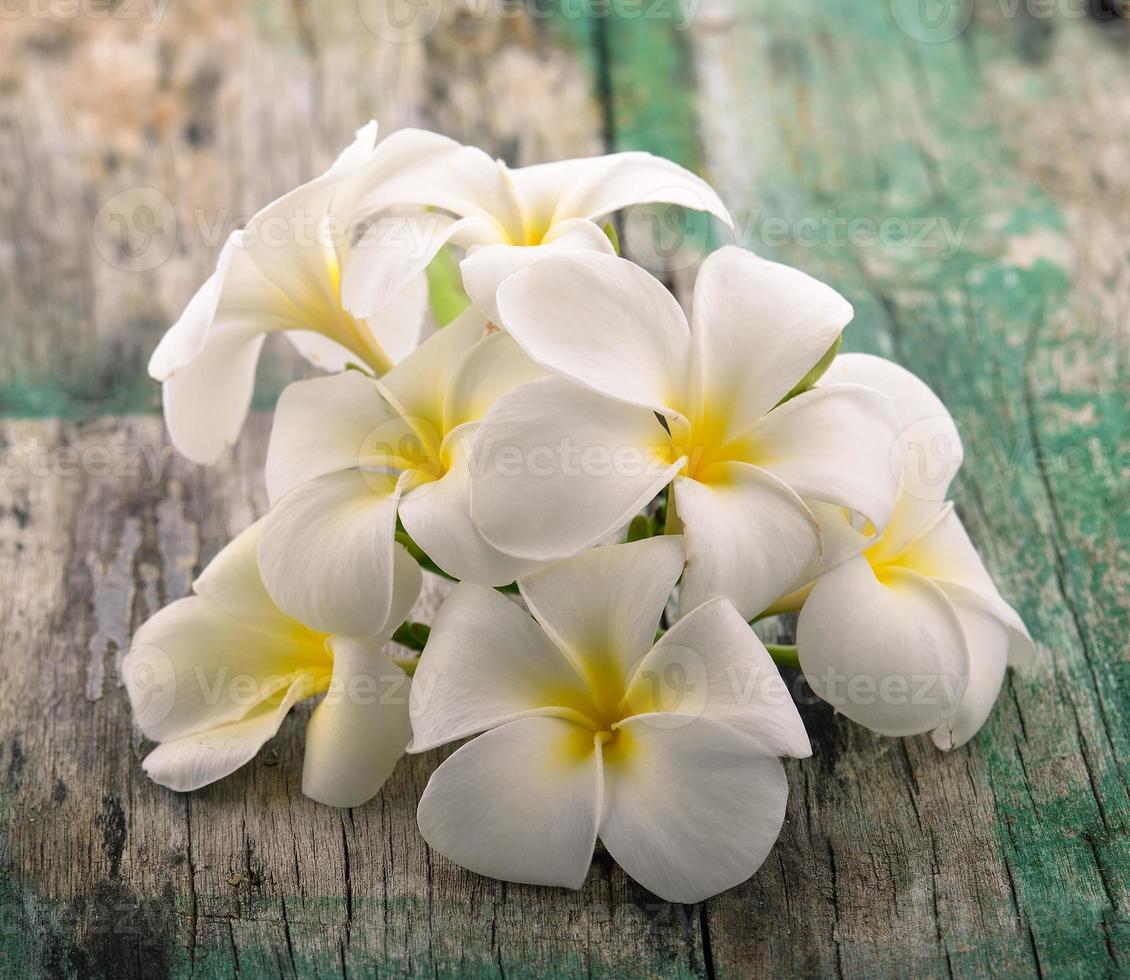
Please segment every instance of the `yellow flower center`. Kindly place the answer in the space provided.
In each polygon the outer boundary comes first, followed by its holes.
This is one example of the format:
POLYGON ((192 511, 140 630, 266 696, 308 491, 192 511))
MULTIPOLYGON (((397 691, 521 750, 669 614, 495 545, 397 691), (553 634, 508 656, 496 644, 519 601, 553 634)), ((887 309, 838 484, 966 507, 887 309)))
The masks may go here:
POLYGON ((737 461, 754 463, 755 447, 749 439, 728 439, 724 427, 721 423, 704 418, 691 423, 684 421, 672 421, 669 445, 664 452, 668 460, 672 463, 683 457, 686 461, 681 475, 700 480, 709 468, 718 464, 737 461))

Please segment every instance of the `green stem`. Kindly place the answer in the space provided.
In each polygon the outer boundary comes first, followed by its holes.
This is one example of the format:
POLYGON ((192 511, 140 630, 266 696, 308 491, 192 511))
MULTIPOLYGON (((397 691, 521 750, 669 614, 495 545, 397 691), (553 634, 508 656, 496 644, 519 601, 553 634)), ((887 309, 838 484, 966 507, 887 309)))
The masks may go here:
POLYGON ((672 483, 667 489, 665 512, 664 534, 681 534, 683 530, 683 524, 676 511, 673 487, 672 483))
POLYGON ((785 667, 800 668, 800 662, 798 656, 796 645, 764 644, 767 650, 778 667, 785 667))
POLYGON ((395 540, 403 546, 422 568, 438 575, 451 581, 459 581, 455 577, 443 570, 423 551, 405 531, 399 529, 395 535, 395 540))
POLYGON ((419 662, 419 658, 394 658, 393 662, 405 672, 409 677, 413 677, 416 671, 419 662))
MULTIPOLYGON (((460 582, 458 578, 448 573, 436 564, 414 541, 402 528, 396 531, 395 540, 405 548, 422 569, 429 571, 453 582, 460 582)), ((518 594, 519 590, 515 582, 506 585, 495 587, 497 591, 508 594, 518 594)))

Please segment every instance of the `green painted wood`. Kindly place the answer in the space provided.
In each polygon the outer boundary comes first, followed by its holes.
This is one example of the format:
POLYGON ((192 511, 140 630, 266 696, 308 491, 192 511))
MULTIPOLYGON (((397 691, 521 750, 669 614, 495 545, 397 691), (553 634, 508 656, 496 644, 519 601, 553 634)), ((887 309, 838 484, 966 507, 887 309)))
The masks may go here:
MULTIPOLYGON (((0 38, 0 410, 44 419, 0 422, 0 975, 26 976, 587 975, 1097 976, 1125 974, 1130 953, 1127 822, 1130 445, 1127 366, 1130 103, 1120 79, 1130 40, 1121 26, 983 1, 968 26, 947 41, 914 19, 917 3, 702 1, 689 25, 663 4, 556 5, 523 11, 443 5, 437 30, 394 44, 372 32, 377 5, 305 2, 292 5, 175 5, 149 40, 138 24, 7 20, 0 38), (890 355, 928 379, 956 413, 968 450, 956 502, 1005 593, 1031 625, 1042 655, 1034 670, 1010 678, 988 726, 968 748, 942 755, 924 739, 882 740, 834 716, 796 686, 815 756, 788 765, 791 797, 782 841, 754 879, 698 907, 669 906, 638 888, 602 853, 579 893, 507 885, 474 876, 429 853, 414 828, 414 803, 442 752, 404 761, 377 801, 341 814, 300 796, 301 710, 260 758, 225 782, 184 798, 147 782, 115 667, 132 631, 154 608, 187 591, 193 574, 265 505, 260 470, 268 420, 258 416, 232 458, 207 471, 171 457, 156 416, 85 423, 52 420, 153 407, 155 393, 140 376, 147 351, 215 259, 197 216, 238 215, 316 171, 368 114, 389 125, 430 124, 520 163, 612 147, 660 151, 710 177, 736 212, 739 241, 837 284, 858 309, 845 346, 890 355), (105 199, 135 186, 156 186, 172 203, 182 233, 172 254, 152 271, 129 271, 106 261, 88 231, 105 199), (86 94, 93 40, 126 57, 128 99, 86 94)), ((709 238, 678 220, 659 250, 649 247, 650 221, 628 219, 624 246, 685 293, 709 238)), ((297 366, 281 344, 261 389, 266 402, 297 366)))

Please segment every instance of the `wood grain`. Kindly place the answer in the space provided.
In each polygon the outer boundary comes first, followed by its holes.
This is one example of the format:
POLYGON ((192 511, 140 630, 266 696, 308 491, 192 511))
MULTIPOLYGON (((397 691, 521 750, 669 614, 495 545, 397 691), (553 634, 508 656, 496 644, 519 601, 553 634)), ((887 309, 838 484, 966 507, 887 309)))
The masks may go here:
MULTIPOLYGON (((1067 16, 1035 17, 1025 4, 978 3, 970 26, 945 43, 925 43, 900 29, 887 4, 704 1, 687 30, 677 8, 652 5, 650 18, 613 4, 608 17, 574 16, 585 8, 440 4, 434 31, 394 44, 369 29, 376 5, 303 1, 278 5, 175 3, 154 28, 128 18, 8 17, 0 33, 0 409, 0 441, 0 973, 13 976, 617 975, 622 976, 1115 976, 1130 969, 1130 666, 1130 419, 1127 408, 1130 331, 1130 99, 1121 85, 1130 38, 1124 26, 1067 16), (987 728, 965 749, 942 755, 924 739, 882 740, 831 714, 791 675, 815 754, 788 766, 791 795, 783 836, 752 880, 700 906, 670 906, 637 887, 601 852, 579 893, 498 883, 467 873, 427 850, 414 827, 415 802, 443 752, 403 760, 379 798, 347 812, 316 806, 299 793, 303 707, 255 761, 222 783, 184 797, 149 783, 116 668, 132 632, 152 611, 181 594, 215 552, 266 507, 260 471, 269 418, 257 414, 232 457, 205 471, 173 456, 158 417, 113 415, 156 406, 142 366, 152 344, 214 262, 217 237, 275 194, 316 172, 370 115, 387 128, 422 123, 479 143, 517 163, 635 145, 666 153, 710 176, 738 216, 737 241, 832 281, 857 307, 846 345, 894 357, 928 379, 956 413, 968 450, 956 502, 1007 597, 1020 608, 1041 649, 1037 666, 1009 679, 987 728), (156 233, 140 257, 115 253, 112 199, 124 191, 127 217, 167 200, 174 234, 156 233), (851 235, 896 218, 924 237, 851 235)), ((675 229, 675 247, 649 251, 647 222, 628 219, 625 240, 683 295, 710 237, 675 229)), ((278 344, 259 395, 265 405, 297 366, 278 344)), ((423 608, 434 607, 443 588, 433 581, 423 608)))

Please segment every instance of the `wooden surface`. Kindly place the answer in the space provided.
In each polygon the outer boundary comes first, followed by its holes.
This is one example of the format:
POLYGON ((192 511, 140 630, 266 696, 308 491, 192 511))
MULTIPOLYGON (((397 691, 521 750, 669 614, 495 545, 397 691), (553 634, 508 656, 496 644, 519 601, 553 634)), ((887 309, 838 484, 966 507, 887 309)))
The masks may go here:
MULTIPOLYGON (((141 4, 67 6, 5 7, 0 36, 0 510, 0 967, 9 976, 582 975, 1105 976, 1130 972, 1130 665, 1130 367, 1130 34, 1123 23, 1076 16, 1078 5, 980 3, 966 29, 943 41, 878 1, 703 0, 688 30, 675 3, 545 4, 434 3, 436 29, 410 41, 382 40, 379 2, 208 3, 172 3, 155 22, 141 4), (671 906, 644 892, 600 853, 580 893, 503 884, 466 873, 426 849, 414 826, 415 801, 443 753, 404 759, 378 799, 348 812, 313 805, 298 790, 303 709, 255 762, 223 782, 185 797, 148 782, 116 667, 132 631, 151 611, 187 591, 195 573, 266 505, 260 469, 269 419, 258 415, 235 453, 207 471, 171 456, 142 366, 150 348, 212 265, 220 239, 266 200, 317 171, 370 115, 387 129, 420 123, 478 143, 518 164, 609 147, 655 149, 703 172, 735 209, 744 245, 802 267, 843 289, 858 309, 845 346, 890 355, 927 378, 955 412, 969 448, 957 505, 1001 586, 1032 628, 1041 656, 1032 671, 1010 677, 986 729, 965 749, 942 755, 925 740, 875 738, 797 691, 815 755, 788 764, 791 797, 783 835, 753 880, 699 906, 671 906)), ((648 223, 628 219, 628 244, 683 290, 703 240, 690 236, 677 251, 648 249, 648 223)), ((297 366, 281 344, 274 348, 258 398, 264 408, 297 366)))

